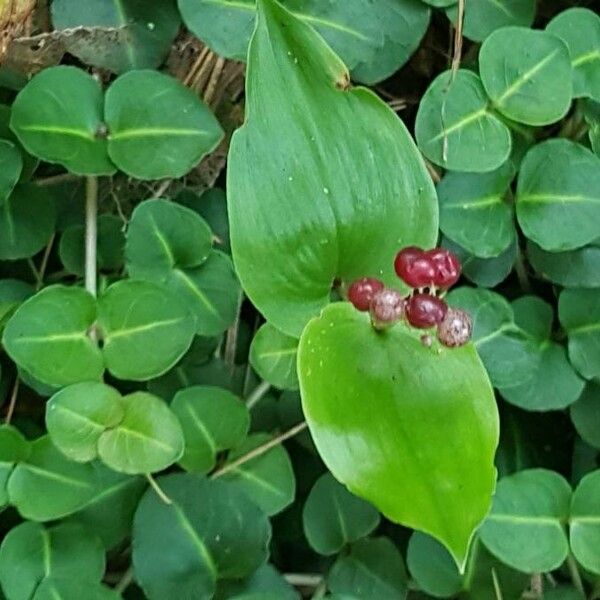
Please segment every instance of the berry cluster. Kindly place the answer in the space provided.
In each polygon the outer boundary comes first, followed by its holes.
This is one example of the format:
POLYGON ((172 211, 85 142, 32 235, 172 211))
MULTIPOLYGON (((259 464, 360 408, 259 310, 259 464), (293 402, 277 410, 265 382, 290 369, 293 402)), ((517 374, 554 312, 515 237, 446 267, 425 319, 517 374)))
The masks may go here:
POLYGON ((387 288, 378 279, 366 277, 359 279, 352 283, 348 290, 348 299, 358 310, 370 313, 373 326, 380 330, 390 327, 403 318, 412 326, 421 329, 437 327, 437 336, 440 342, 446 346, 453 347, 465 344, 471 337, 472 324, 470 316, 462 310, 449 308, 438 292, 443 293, 458 281, 461 271, 460 261, 452 252, 443 248, 437 248, 426 251, 413 246, 402 249, 397 255, 394 264, 397 275, 413 289, 412 293, 405 297, 395 290, 387 288))

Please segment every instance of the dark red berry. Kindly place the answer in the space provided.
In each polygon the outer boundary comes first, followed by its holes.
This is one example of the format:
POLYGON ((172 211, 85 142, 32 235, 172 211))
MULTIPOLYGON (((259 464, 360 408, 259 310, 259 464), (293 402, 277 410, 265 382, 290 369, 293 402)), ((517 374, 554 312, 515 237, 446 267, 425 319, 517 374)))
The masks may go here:
POLYGON ((369 310, 372 298, 378 292, 384 289, 384 284, 379 280, 374 278, 364 277, 353 282, 348 290, 348 299, 355 307, 357 309, 364 312, 369 310))
POLYGON ((414 288, 430 287, 435 277, 436 271, 434 266, 426 252, 416 247, 407 247, 399 252, 396 257, 394 265, 397 275, 408 285, 414 288))
POLYGON ((405 310, 405 299, 398 291, 386 288, 376 293, 371 301, 370 312, 372 324, 377 329, 384 329, 389 327, 397 322, 404 316, 405 310))
POLYGON ((408 322, 413 326, 417 328, 430 328, 442 322, 447 310, 447 305, 441 298, 427 294, 415 294, 409 300, 406 307, 406 314, 408 322))
POLYGON ((433 282, 437 287, 445 289, 449 288, 457 282, 461 273, 461 267, 460 262, 454 253, 444 248, 437 248, 427 251, 425 254, 426 256, 434 266, 435 274, 433 282))
POLYGON ((424 250, 415 246, 408 246, 397 253, 394 263, 395 271, 400 278, 404 279, 404 275, 409 267, 417 258, 421 258, 424 254, 424 250))
POLYGON ((470 340, 472 331, 472 320, 469 314, 462 310, 449 307, 444 318, 438 327, 437 336, 440 342, 447 347, 452 347, 461 346, 465 344, 470 340))

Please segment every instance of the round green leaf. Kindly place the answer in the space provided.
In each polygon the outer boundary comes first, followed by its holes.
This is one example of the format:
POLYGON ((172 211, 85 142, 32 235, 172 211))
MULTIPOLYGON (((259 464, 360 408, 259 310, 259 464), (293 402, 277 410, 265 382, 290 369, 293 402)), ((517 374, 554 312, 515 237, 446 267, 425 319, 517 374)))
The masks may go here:
POLYGON ((570 413, 571 419, 578 433, 587 443, 596 448, 600 449, 600 385, 594 382, 588 382, 583 392, 579 398, 570 408, 570 413))
POLYGON ((13 143, 7 140, 0 139, 0 205, 10 194, 16 184, 19 180, 23 167, 23 163, 20 151, 13 143))
POLYGON ((29 180, 37 167, 39 163, 38 159, 27 153, 10 127, 11 107, 0 104, 0 138, 12 142, 19 151, 21 155, 22 169, 20 175, 20 180, 25 181, 29 180))
POLYGON ((600 576, 600 471, 596 470, 583 478, 573 493, 569 523, 570 541, 572 552, 580 564, 588 571, 600 576))
POLYGON ((239 398, 226 389, 210 386, 191 386, 176 393, 171 404, 172 411, 178 418, 182 428, 185 441, 185 451, 179 462, 185 470, 206 473, 215 466, 218 452, 232 448, 242 442, 248 431, 250 420, 248 409, 239 398))
POLYGON ((421 99, 415 125, 415 136, 420 149, 426 157, 434 163, 450 170, 477 172, 485 172, 495 170, 508 159, 511 148, 511 136, 508 127, 490 111, 489 102, 479 77, 473 72, 461 69, 454 74, 450 71, 446 71, 438 76, 431 84, 421 99))
MULTIPOLYGON (((295 497, 296 485, 293 468, 289 457, 284 447, 279 444, 263 454, 232 469, 223 474, 222 478, 244 493, 268 515, 272 516, 282 511, 292 503, 295 497)), ((263 433, 258 433, 250 436, 228 454, 228 463, 232 462, 271 440, 271 436, 263 433)))
POLYGON ((179 178, 190 171, 204 156, 215 148, 223 137, 223 132, 217 120, 197 95, 177 80, 159 72, 148 70, 138 70, 121 75, 106 92, 105 116, 109 130, 108 141, 108 152, 112 161, 128 175, 141 179, 179 178))
POLYGON ((99 349, 89 337, 87 332, 96 319, 96 309, 93 297, 81 288, 55 285, 46 288, 23 303, 7 323, 3 335, 3 345, 9 355, 17 364, 43 383, 53 386, 63 386, 82 381, 100 379, 104 370, 103 360, 99 349))
POLYGON ((479 64, 482 83, 495 108, 505 116, 517 122, 536 126, 549 124, 560 120, 569 110, 572 92, 572 83, 571 65, 568 48, 561 39, 545 32, 522 27, 511 26, 498 29, 487 38, 481 47, 479 55, 479 64))
POLYGON ((167 287, 145 281, 124 280, 114 284, 98 299, 98 323, 103 335, 103 355, 108 369, 116 378, 140 381, 147 380, 165 373, 180 359, 190 346, 195 332, 195 320, 178 296, 167 287))
POLYGON ((126 27, 127 35, 114 39, 100 51, 94 46, 72 46, 69 42, 69 37, 65 35, 65 44, 70 53, 78 57, 85 63, 120 73, 131 69, 152 68, 160 66, 167 54, 180 26, 180 21, 175 0, 162 0, 158 2, 147 2, 143 0, 67 0, 56 0, 51 3, 52 20, 56 29, 67 29, 79 27, 93 27, 116 28, 126 27))
POLYGON ((230 580, 224 580, 220 582, 217 593, 216 598, 221 600, 226 598, 230 600, 299 600, 300 597, 298 593, 273 566, 267 563, 262 565, 249 577, 242 581, 230 580))
MULTIPOLYGON (((534 19, 536 4, 535 0, 465 0, 464 10, 463 35, 469 39, 478 42, 483 42, 494 30, 511 25, 529 27, 534 19)), ((454 23, 458 21, 458 8, 455 3, 446 10, 447 17, 454 23)))
POLYGON ((281 332, 269 323, 265 323, 254 336, 250 349, 249 361, 260 377, 272 385, 281 389, 297 389, 299 384, 296 369, 296 360, 298 345, 298 339, 281 332))
POLYGON ((566 289, 561 292, 559 300, 559 318, 568 335, 568 348, 570 361, 584 378, 591 379, 600 377, 600 291, 584 289, 566 289))
POLYGON ((305 502, 302 516, 304 532, 309 544, 316 552, 327 555, 335 554, 348 544, 366 536, 370 533, 379 525, 380 519, 379 513, 371 504, 352 494, 330 474, 326 473, 319 478, 312 488, 305 502))
POLYGON ((146 392, 135 392, 120 399, 124 414, 118 425, 101 433, 98 442, 98 455, 105 464, 116 471, 130 474, 151 473, 163 470, 178 460, 183 455, 184 441, 182 430, 178 420, 164 401, 146 392))
POLYGON ((31 446, 31 452, 25 461, 19 462, 9 477, 7 489, 10 502, 24 518, 36 521, 46 521, 61 518, 74 512, 81 508, 93 498, 97 490, 94 469, 90 464, 80 464, 66 458, 52 443, 48 435, 34 441, 31 446))
POLYGON ((20 304, 34 293, 34 289, 31 284, 15 279, 0 279, 0 332, 5 323, 20 304))
POLYGON ((514 174, 513 166, 508 161, 496 171, 485 173, 467 173, 451 172, 447 173, 437 187, 440 209, 440 228, 445 235, 475 256, 485 258, 496 257, 508 248, 515 239, 512 205, 504 198, 514 174))
POLYGON ((87 462, 97 457, 98 451, 97 447, 100 436, 108 428, 114 427, 123 419, 124 413, 119 392, 113 388, 100 382, 82 382, 64 388, 54 395, 46 405, 46 427, 54 445, 67 457, 78 462, 87 462))
POLYGON ((596 224, 600 218, 600 159, 581 145, 565 139, 551 139, 535 146, 528 152, 522 164, 518 180, 516 206, 518 221, 526 236, 544 249, 550 251, 570 250, 584 246, 598 238, 598 228, 596 224))
POLYGON ((559 567, 565 559, 569 549, 564 525, 568 520, 571 491, 569 484, 558 473, 542 469, 529 469, 501 479, 498 483, 491 512, 480 529, 481 539, 490 552, 507 565, 525 573, 546 572, 559 567))
POLYGON ((437 8, 443 8, 448 7, 456 3, 458 1, 456 0, 422 0, 424 3, 437 8))
MULTIPOLYGON (((13 600, 48 599, 53 597, 39 591, 39 587, 55 579, 61 579, 78 589, 77 581, 84 581, 93 584, 99 583, 104 573, 105 559, 103 548, 98 538, 89 534, 82 526, 74 524, 60 524, 47 529, 39 523, 25 522, 12 529, 5 537, 0 548, 0 582, 7 597, 13 600)), ((54 596, 54 598, 64 598, 64 596, 54 596)))
POLYGON ((75 173, 85 175, 111 175, 116 169, 108 158, 106 140, 100 135, 103 125, 103 97, 99 82, 83 70, 69 66, 59 66, 41 70, 18 95, 12 106, 11 128, 28 152, 48 162, 58 163, 75 173))
POLYGON ((32 600, 80 600, 84 598, 87 600, 120 600, 121 596, 115 591, 99 583, 94 582, 77 580, 72 578, 58 578, 53 577, 43 580, 37 588, 32 600))
POLYGON ((7 487, 7 483, 16 463, 26 460, 31 452, 31 445, 24 437, 21 432, 11 425, 2 425, 0 428, 0 508, 4 508, 9 502, 7 487))
POLYGON ((234 133, 228 160, 227 190, 233 256, 244 291, 270 323, 284 333, 298 337, 307 322, 329 302, 332 283, 337 278, 347 282, 363 276, 376 276, 391 284, 398 284, 391 258, 400 246, 414 244, 429 248, 437 237, 437 205, 431 179, 413 142, 399 118, 373 94, 364 88, 344 89, 349 76, 342 62, 335 56, 313 29, 271 0, 261 0, 257 27, 249 53, 245 125, 234 133))
POLYGON ((179 600, 183 598, 208 599, 213 597, 217 579, 246 577, 267 560, 271 532, 267 517, 243 494, 224 482, 206 479, 199 475, 185 474, 174 474, 158 479, 157 483, 173 503, 167 506, 151 489, 143 496, 135 515, 133 535, 133 561, 136 579, 150 600, 179 600))
POLYGON ((451 349, 437 344, 428 349, 421 341, 421 331, 398 325, 382 335, 371 326, 368 315, 356 311, 350 303, 337 303, 329 306, 307 326, 300 341, 298 364, 303 407, 313 438, 321 456, 331 472, 353 492, 371 501, 385 516, 398 523, 429 533, 444 543, 462 568, 473 532, 488 511, 495 482, 493 458, 498 441, 498 416, 492 388, 473 344, 451 349))
POLYGON ((546 30, 562 39, 568 47, 573 69, 573 97, 590 97, 600 102, 600 16, 591 10, 577 7, 566 10, 558 14, 548 25, 546 30))
POLYGON ((360 599, 368 594, 371 598, 384 598, 388 600, 405 600, 407 592, 407 578, 401 555, 390 539, 384 537, 360 540, 352 546, 348 555, 339 558, 333 566, 328 576, 328 587, 331 592, 341 594, 346 594, 360 599))
POLYGON ((12 260, 31 257, 43 248, 48 242, 54 230, 55 220, 55 209, 52 199, 42 188, 29 184, 20 184, 15 187, 10 196, 0 203, 0 260, 12 260))

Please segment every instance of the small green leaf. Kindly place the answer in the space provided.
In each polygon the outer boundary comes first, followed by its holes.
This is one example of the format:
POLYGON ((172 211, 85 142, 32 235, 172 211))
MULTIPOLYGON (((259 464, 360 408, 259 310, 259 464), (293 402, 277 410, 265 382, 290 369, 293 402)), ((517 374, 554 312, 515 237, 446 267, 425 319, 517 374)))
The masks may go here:
POLYGON ((577 143, 564 139, 551 139, 535 146, 528 152, 523 161, 518 180, 516 206, 518 221, 526 236, 544 249, 550 251, 559 251, 575 249, 594 241, 598 236, 597 222, 600 217, 600 159, 587 149, 577 143))
POLYGON ((16 279, 0 279, 0 333, 6 322, 20 304, 34 293, 34 289, 32 285, 23 281, 16 279))
POLYGON ((573 69, 573 97, 590 97, 600 102, 600 18, 597 13, 585 8, 576 7, 563 11, 553 18, 547 26, 546 30, 562 39, 566 44, 569 50, 571 62, 573 69))
POLYGON ((52 397, 46 406, 46 427, 54 445, 69 459, 79 462, 88 462, 97 457, 98 451, 97 447, 100 436, 108 428, 116 426, 125 417, 119 392, 113 388, 100 382, 82 382, 62 389, 52 397))
POLYGON ((600 496, 600 471, 596 470, 583 478, 573 493, 569 521, 569 533, 572 552, 580 564, 588 571, 600 576, 600 504, 598 500, 600 496))
POLYGON ((97 133, 102 129, 103 113, 103 97, 99 82, 83 70, 69 66, 58 66, 45 69, 36 75, 18 95, 12 106, 11 128, 28 152, 46 161, 61 164, 70 171, 83 175, 111 175, 117 170, 108 158, 106 141, 97 133))
POLYGON ((24 437, 21 432, 11 425, 2 425, 0 428, 0 508, 4 508, 9 502, 7 487, 8 480, 16 464, 27 459, 31 451, 31 445, 24 437))
POLYGON ((579 398, 570 408, 570 414, 572 422, 580 436, 589 444, 594 447, 600 449, 600 384, 593 382, 588 382, 579 398))
POLYGON ((0 205, 8 197, 20 178, 23 167, 23 163, 20 151, 13 143, 7 140, 0 139, 0 205))
POLYGON ((298 339, 281 332, 269 323, 265 323, 254 336, 250 349, 249 361, 260 377, 272 385, 281 389, 297 389, 299 384, 296 369, 296 359, 298 347, 298 339))
POLYGON ((347 594, 352 597, 361 598, 368 596, 372 598, 384 598, 388 600, 405 600, 407 592, 407 578, 401 554, 390 539, 384 537, 360 540, 351 546, 349 555, 338 558, 328 576, 328 588, 331 592, 339 594, 347 594))
POLYGON ((110 286, 98 300, 98 323, 103 335, 103 355, 108 369, 116 378, 142 381, 156 377, 166 372, 180 359, 190 346, 195 332, 195 320, 178 296, 166 287, 154 283, 130 280, 122 280, 110 286))
POLYGON ((248 431, 250 419, 248 409, 240 399, 229 391, 218 387, 208 386, 192 386, 184 389, 175 394, 171 404, 171 409, 180 422, 185 440, 185 451, 179 462, 188 471, 206 473, 215 466, 218 452, 232 448, 242 442, 248 431))
POLYGON ((371 504, 352 494, 343 486, 335 480, 331 474, 327 473, 319 478, 312 488, 305 502, 302 516, 304 532, 309 544, 316 552, 326 555, 336 554, 345 546, 366 536, 376 528, 380 521, 379 513, 371 504))
POLYGON ((148 490, 141 501, 135 515, 133 535, 133 562, 136 579, 151 600, 180 600, 184 598, 213 598, 217 579, 242 578, 248 576, 267 560, 271 531, 268 519, 247 497, 226 483, 216 480, 208 480, 201 476, 181 473, 158 478, 157 483, 173 503, 167 506, 152 490, 148 490))
POLYGON ((553 123, 563 118, 570 108, 572 92, 572 74, 568 48, 560 38, 548 33, 523 27, 510 26, 497 29, 487 38, 481 47, 479 55, 479 64, 482 83, 495 108, 505 116, 519 123, 537 126, 553 123))
POLYGON ((126 73, 113 82, 106 93, 105 118, 109 129, 108 140, 108 152, 113 162, 128 175, 141 179, 179 178, 186 174, 208 153, 215 149, 223 136, 223 131, 215 117, 194 92, 175 79, 159 72, 148 70, 140 70, 126 73))
POLYGON ((415 133, 418 145, 425 156, 434 163, 450 170, 478 172, 494 171, 508 159, 511 148, 511 137, 509 129, 490 109, 489 102, 479 77, 470 71, 459 69, 454 76, 451 71, 446 71, 438 76, 430 85, 421 100, 415 123, 415 133))
POLYGON ((98 455, 105 464, 116 471, 131 474, 151 473, 163 470, 174 463, 181 457, 184 447, 184 437, 179 422, 166 403, 160 399, 146 392, 135 392, 120 399, 124 415, 117 426, 101 433, 98 442, 98 455))
POLYGON ((0 582, 7 597, 13 600, 46 600, 66 597, 47 595, 45 591, 38 589, 56 578, 64 580, 67 592, 70 587, 79 588, 77 583, 82 581, 92 584, 98 584, 104 574, 105 566, 105 556, 100 540, 95 536, 91 536, 82 526, 74 524, 60 524, 47 529, 39 523, 25 522, 10 530, 0 546, 0 582))
POLYGON ((6 325, 3 335, 3 344, 8 354, 16 363, 42 382, 52 386, 63 386, 82 381, 100 379, 104 369, 102 357, 99 349, 88 336, 88 331, 97 316, 93 297, 81 288, 55 285, 46 288, 23 303, 17 310, 6 325))
MULTIPOLYGON (((222 475, 222 479, 228 482, 244 493, 269 516, 275 515, 282 511, 294 501, 296 488, 294 473, 290 459, 284 447, 277 445, 263 454, 232 469, 222 475)), ((228 463, 232 462, 271 440, 271 436, 263 433, 258 433, 250 436, 230 452, 228 458, 228 463)))
POLYGON ((512 207, 505 197, 514 173, 512 164, 508 161, 497 170, 484 174, 451 172, 447 173, 437 187, 440 209, 440 229, 449 238, 477 257, 486 258, 498 256, 514 242, 515 236, 512 207))
POLYGON ((501 479, 498 483, 491 512, 480 529, 481 538, 486 547, 499 559, 506 564, 524 573, 547 572, 559 567, 566 558, 569 548, 564 526, 569 516, 569 507, 571 499, 571 488, 562 476, 555 472, 542 469, 529 469, 501 479))
POLYGON ((260 566, 251 576, 246 579, 241 581, 231 580, 220 581, 216 596, 217 600, 250 600, 253 598, 256 600, 299 600, 299 594, 284 578, 273 566, 267 563, 260 566))

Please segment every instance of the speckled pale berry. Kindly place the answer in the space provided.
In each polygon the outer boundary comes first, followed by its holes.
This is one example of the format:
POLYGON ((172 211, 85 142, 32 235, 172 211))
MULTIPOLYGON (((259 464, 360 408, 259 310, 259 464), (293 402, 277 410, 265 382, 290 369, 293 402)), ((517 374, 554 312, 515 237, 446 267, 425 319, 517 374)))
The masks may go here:
POLYGON ((438 327, 437 334, 438 339, 444 346, 451 347, 455 347, 464 345, 471 339, 472 329, 472 320, 469 314, 462 310, 449 307, 444 318, 438 327))
POLYGON ((384 329, 390 327, 398 321, 404 316, 405 308, 405 298, 397 291, 389 288, 385 288, 373 296, 370 308, 370 313, 373 326, 377 329, 384 329))

